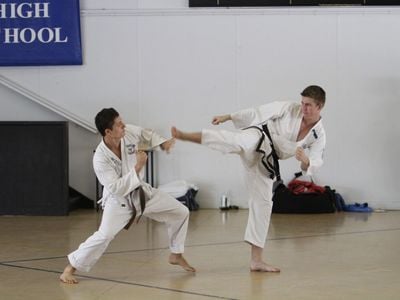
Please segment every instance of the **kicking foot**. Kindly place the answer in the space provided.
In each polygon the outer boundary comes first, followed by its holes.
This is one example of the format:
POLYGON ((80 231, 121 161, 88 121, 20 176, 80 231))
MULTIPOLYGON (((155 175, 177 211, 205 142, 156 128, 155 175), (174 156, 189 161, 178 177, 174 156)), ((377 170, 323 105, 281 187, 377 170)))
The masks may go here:
POLYGON ((171 134, 173 138, 177 139, 181 139, 182 133, 182 132, 175 127, 171 127, 171 134))
POLYGON ((71 284, 77 284, 78 282, 78 281, 73 274, 77 270, 69 264, 64 270, 62 274, 61 274, 59 278, 61 282, 71 284))
POLYGON ((171 134, 173 138, 183 141, 193 142, 194 143, 201 144, 202 140, 202 132, 186 132, 179 130, 175 127, 171 127, 171 134))
POLYGON ((250 266, 250 270, 253 272, 280 272, 280 269, 269 265, 264 262, 260 261, 262 262, 252 262, 250 266))
POLYGON ((182 255, 183 254, 176 254, 172 253, 169 258, 169 263, 173 265, 178 265, 180 266, 185 270, 189 272, 196 272, 195 268, 194 268, 191 266, 189 264, 184 258, 182 255))

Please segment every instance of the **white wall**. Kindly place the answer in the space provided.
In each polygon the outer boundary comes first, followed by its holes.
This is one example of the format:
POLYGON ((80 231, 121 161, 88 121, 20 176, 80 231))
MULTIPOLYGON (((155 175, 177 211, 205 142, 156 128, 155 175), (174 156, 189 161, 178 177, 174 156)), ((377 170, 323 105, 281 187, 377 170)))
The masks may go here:
MULTIPOLYGON (((187 1, 111 1, 82 1, 82 37, 84 53, 84 66, 27 68, 1 68, 0 73, 91 122, 96 112, 103 107, 114 106, 127 121, 154 128, 164 135, 169 135, 169 127, 174 124, 186 130, 197 130, 210 126, 211 117, 216 114, 225 113, 275 100, 300 100, 299 92, 308 84, 318 84, 326 88, 328 99, 323 114, 328 140, 324 166, 318 174, 318 183, 331 185, 344 195, 347 202, 369 202, 372 207, 400 208, 395 191, 399 166, 396 155, 399 151, 399 125, 394 121, 399 107, 400 81, 400 10, 396 8, 310 8, 268 9, 187 9, 187 1)), ((199 201, 202 207, 218 207, 221 193, 227 193, 232 202, 243 207, 247 206, 239 159, 232 156, 224 156, 199 146, 178 142, 174 152, 169 156, 159 152, 157 168, 158 183, 164 183, 179 179, 185 179, 200 186, 199 201)), ((298 168, 297 163, 292 160, 282 163, 284 177, 288 179, 298 168)), ((221 128, 233 129, 228 123, 221 128)))

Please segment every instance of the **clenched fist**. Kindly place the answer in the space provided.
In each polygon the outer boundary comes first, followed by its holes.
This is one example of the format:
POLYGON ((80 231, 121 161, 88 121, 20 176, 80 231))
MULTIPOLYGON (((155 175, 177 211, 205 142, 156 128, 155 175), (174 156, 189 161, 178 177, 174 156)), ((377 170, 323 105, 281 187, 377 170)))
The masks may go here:
POLYGON ((222 116, 217 116, 213 117, 212 122, 213 125, 220 125, 218 124, 223 123, 229 120, 231 120, 231 116, 229 115, 220 115, 222 116))
POLYGON ((140 171, 146 163, 147 159, 147 155, 145 151, 142 151, 140 150, 136 152, 136 161, 135 170, 137 173, 140 172, 140 171))

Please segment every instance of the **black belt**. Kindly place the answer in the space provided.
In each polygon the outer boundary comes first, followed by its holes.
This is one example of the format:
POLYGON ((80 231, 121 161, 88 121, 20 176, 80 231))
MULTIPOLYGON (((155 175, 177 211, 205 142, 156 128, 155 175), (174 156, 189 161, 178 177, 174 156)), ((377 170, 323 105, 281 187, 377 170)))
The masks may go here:
POLYGON ((272 150, 270 154, 271 156, 272 154, 273 162, 274 166, 273 167, 277 181, 280 181, 281 179, 280 173, 279 158, 276 151, 274 147, 273 141, 267 126, 267 124, 264 124, 262 127, 264 132, 265 132, 270 142, 270 145, 272 150))
MULTIPOLYGON (((140 219, 143 214, 146 204, 146 196, 142 187, 143 186, 141 186, 134 190, 138 190, 139 194, 140 203, 141 213, 136 223, 138 223, 140 219)), ((134 221, 136 217, 137 211, 133 203, 132 202, 133 210, 132 216, 128 222, 125 226, 124 229, 128 230, 134 221)))
POLYGON ((253 126, 244 129, 254 128, 257 129, 262 132, 266 135, 262 134, 262 135, 257 146, 256 151, 257 152, 261 153, 263 156, 261 160, 261 161, 263 165, 267 170, 271 179, 273 179, 276 177, 277 181, 281 181, 279 162, 279 158, 276 151, 274 147, 273 141, 271 137, 270 133, 268 129, 267 124, 263 124, 261 130, 259 127, 253 126), (268 137, 270 146, 271 147, 271 151, 269 154, 265 153, 265 152, 261 147, 265 139, 265 135, 268 137), (272 157, 272 161, 271 163, 271 159, 272 157))

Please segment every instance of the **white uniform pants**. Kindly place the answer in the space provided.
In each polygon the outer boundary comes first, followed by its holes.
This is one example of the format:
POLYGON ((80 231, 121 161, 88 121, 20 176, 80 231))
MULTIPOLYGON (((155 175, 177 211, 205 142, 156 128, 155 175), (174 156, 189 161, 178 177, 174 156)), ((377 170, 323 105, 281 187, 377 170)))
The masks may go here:
MULTIPOLYGON (((109 244, 114 238, 118 232, 122 230, 131 218, 133 211, 128 202, 124 203, 110 200, 105 204, 102 220, 99 229, 91 236, 86 241, 81 244, 77 250, 69 254, 68 258, 71 265, 78 270, 88 272, 103 254, 109 244)), ((146 201, 146 207, 142 215, 157 221, 166 223, 169 240, 169 248, 172 253, 183 253, 189 218, 189 209, 171 196, 163 192, 153 189, 153 194, 150 200, 146 201)), ((140 208, 138 211, 137 219, 140 212, 140 208)))
POLYGON ((239 132, 234 132, 223 130, 202 130, 202 144, 212 149, 225 153, 232 153, 240 156, 245 169, 245 182, 249 197, 249 215, 245 235, 245 241, 262 248, 264 248, 269 226, 272 209, 272 194, 273 180, 269 178, 267 171, 261 163, 262 154, 255 152, 261 136, 261 132, 256 129, 247 129, 239 132))

